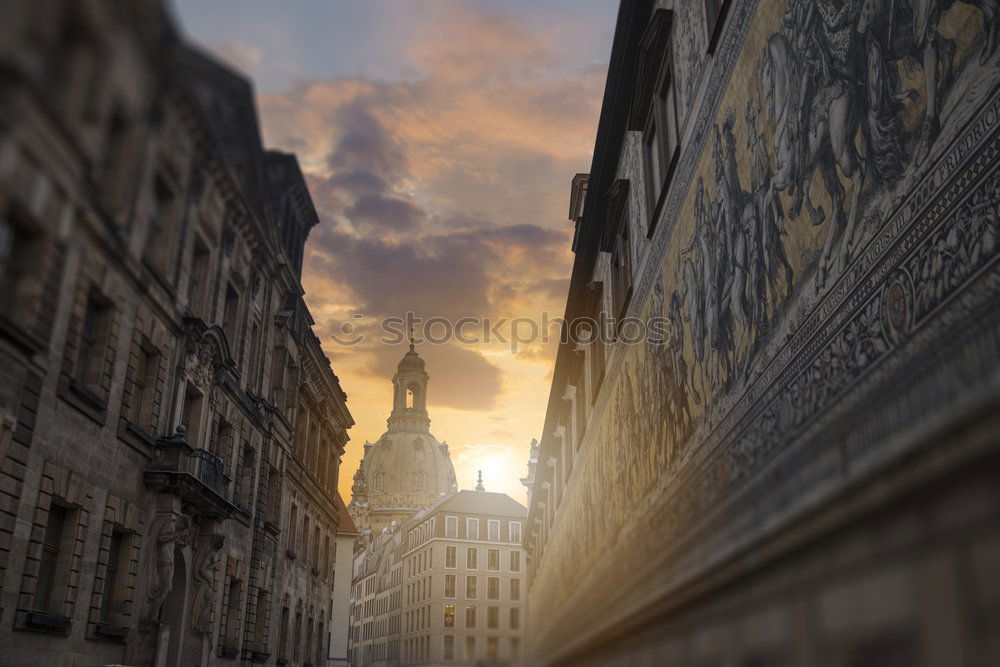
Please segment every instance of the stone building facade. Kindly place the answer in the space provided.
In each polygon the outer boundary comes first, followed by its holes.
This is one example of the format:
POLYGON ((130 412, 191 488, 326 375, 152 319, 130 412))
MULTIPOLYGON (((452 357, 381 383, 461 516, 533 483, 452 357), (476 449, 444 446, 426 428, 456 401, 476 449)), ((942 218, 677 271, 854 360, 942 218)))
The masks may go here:
POLYGON ((325 663, 331 622, 330 611, 339 516, 337 490, 339 463, 352 421, 344 393, 313 332, 300 281, 305 239, 318 220, 295 157, 262 147, 250 82, 182 41, 160 2, 16 1, 0 9, 0 580, 0 639, 4 664, 315 665, 325 663))
POLYGON ((565 320, 600 322, 559 348, 528 508, 529 660, 531 665, 985 665, 1000 662, 1000 437, 1000 65, 997 3, 980 1, 800 0, 623 0, 620 8, 591 171, 574 180, 575 258, 565 320))
POLYGON ((358 667, 408 665, 521 665, 524 632, 525 554, 522 544, 526 509, 505 494, 488 492, 480 485, 475 489, 450 493, 387 532, 380 533, 356 555, 350 664, 358 667))
POLYGON ((425 368, 425 364, 412 342, 401 360, 393 377, 393 407, 387 422, 388 430, 373 444, 366 441, 362 460, 355 474, 349 511, 364 540, 369 540, 411 517, 418 511, 436 501, 440 496, 457 490, 456 476, 447 443, 440 443, 430 431, 430 421, 427 409, 427 391, 430 377, 425 368))

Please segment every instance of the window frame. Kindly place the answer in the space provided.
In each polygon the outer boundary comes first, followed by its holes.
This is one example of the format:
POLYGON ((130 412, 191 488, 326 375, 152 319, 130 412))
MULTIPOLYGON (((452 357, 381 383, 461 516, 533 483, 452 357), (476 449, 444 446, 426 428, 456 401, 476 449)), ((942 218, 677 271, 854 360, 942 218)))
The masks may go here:
POLYGON ((498 548, 489 548, 487 551, 487 571, 498 572, 501 570, 501 557, 502 551, 498 548), (495 554, 495 567, 493 566, 494 562, 493 558, 495 554))
POLYGON ((487 576, 487 587, 486 600, 493 601, 499 601, 501 598, 501 583, 500 585, 501 578, 498 576, 487 576))
POLYGON ((468 517, 466 523, 466 539, 473 540, 479 540, 479 518, 468 517), (475 537, 472 536, 472 526, 475 526, 475 537))
POLYGON ((706 40, 706 54, 714 54, 723 30, 731 3, 730 0, 702 0, 704 36, 706 40), (714 13, 709 11, 709 3, 718 3, 714 13))
POLYGON ((656 76, 651 105, 642 134, 643 152, 643 172, 646 183, 647 209, 647 238, 651 237, 673 180, 680 153, 681 139, 680 134, 681 130, 677 104, 673 58, 668 54, 660 65, 656 76), (655 182, 653 170, 654 157, 660 166, 659 183, 655 182), (658 128, 654 135, 650 134, 653 128, 658 128), (655 141, 656 146, 650 146, 655 141))
POLYGON ((508 524, 508 531, 509 541, 513 544, 522 544, 523 537, 522 532, 522 525, 520 521, 510 521, 508 524), (517 532, 517 540, 514 539, 514 533, 517 532), (516 531, 514 530, 516 526, 516 531))

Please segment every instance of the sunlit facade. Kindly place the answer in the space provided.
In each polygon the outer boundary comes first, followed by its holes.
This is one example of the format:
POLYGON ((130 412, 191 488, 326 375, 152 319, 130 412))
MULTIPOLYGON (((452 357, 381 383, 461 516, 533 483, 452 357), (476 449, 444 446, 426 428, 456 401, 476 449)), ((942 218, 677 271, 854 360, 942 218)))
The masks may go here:
POLYGON ((526 509, 505 494, 477 489, 448 494, 393 530, 382 534, 356 555, 355 568, 351 663, 358 667, 404 665, 522 665, 525 627, 525 553, 522 545, 526 509))

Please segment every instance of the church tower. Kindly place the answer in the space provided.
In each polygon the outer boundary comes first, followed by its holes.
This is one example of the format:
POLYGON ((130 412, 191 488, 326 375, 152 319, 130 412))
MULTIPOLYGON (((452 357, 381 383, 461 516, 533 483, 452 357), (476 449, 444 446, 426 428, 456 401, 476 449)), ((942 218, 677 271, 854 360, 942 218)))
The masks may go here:
POLYGON ((393 393, 392 409, 387 420, 387 431, 373 444, 365 443, 364 455, 355 479, 349 511, 364 539, 370 539, 432 503, 444 494, 457 491, 457 482, 447 443, 441 443, 431 434, 427 403, 429 377, 422 359, 411 340, 409 349, 400 361, 392 379, 393 393))
POLYGON ((394 389, 393 409, 387 423, 390 432, 397 431, 429 432, 430 421, 426 407, 427 385, 429 377, 425 370, 424 361, 415 350, 412 340, 408 351, 400 362, 392 381, 394 389))

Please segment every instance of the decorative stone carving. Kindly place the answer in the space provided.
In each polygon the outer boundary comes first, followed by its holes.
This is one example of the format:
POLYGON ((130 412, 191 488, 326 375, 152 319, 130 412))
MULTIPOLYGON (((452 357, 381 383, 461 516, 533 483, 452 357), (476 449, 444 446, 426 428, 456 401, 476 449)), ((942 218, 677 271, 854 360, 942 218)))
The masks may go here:
POLYGON ((192 603, 191 618, 191 625, 192 629, 203 634, 211 633, 214 593, 214 585, 217 571, 220 552, 224 542, 224 535, 213 534, 202 539, 195 553, 193 576, 194 595, 192 603))
POLYGON ((146 617, 150 620, 159 620, 162 606, 172 590, 175 566, 175 548, 189 543, 192 526, 191 518, 186 515, 170 513, 157 520, 158 525, 154 524, 152 548, 154 549, 148 570, 150 584, 147 594, 147 610, 146 617))

